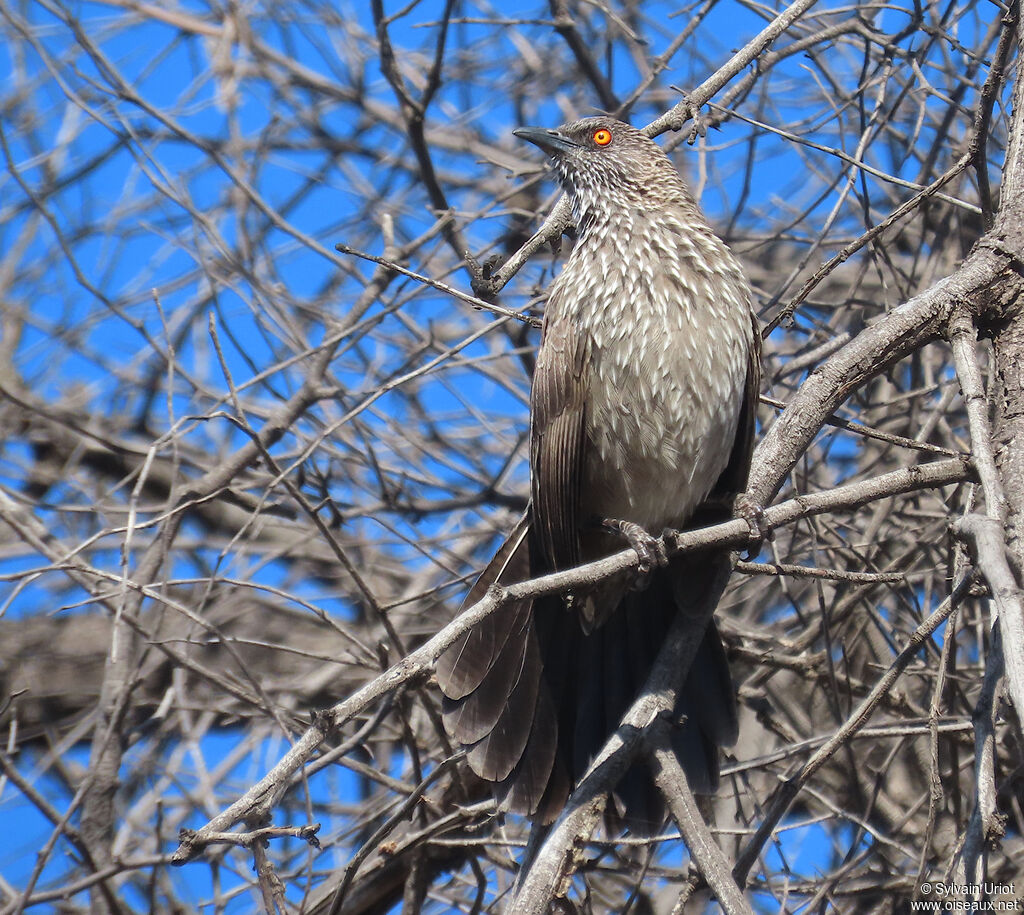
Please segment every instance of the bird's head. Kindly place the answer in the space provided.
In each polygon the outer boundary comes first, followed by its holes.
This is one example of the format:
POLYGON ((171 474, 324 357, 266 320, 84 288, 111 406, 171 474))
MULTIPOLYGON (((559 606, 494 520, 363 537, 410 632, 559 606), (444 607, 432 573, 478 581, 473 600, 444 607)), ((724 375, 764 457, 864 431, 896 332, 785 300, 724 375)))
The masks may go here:
POLYGON ((590 117, 555 128, 525 127, 512 131, 516 136, 535 144, 549 155, 564 187, 573 197, 574 206, 581 211, 620 206, 634 208, 652 206, 687 195, 674 167, 657 144, 640 131, 625 123, 609 117, 590 117))

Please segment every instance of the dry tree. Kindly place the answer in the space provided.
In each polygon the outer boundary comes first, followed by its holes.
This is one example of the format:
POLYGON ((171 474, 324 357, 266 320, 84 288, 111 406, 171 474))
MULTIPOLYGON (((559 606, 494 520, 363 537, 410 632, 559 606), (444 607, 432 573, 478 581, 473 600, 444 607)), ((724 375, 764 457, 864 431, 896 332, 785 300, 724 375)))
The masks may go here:
MULTIPOLYGON (((783 4, 553 0, 522 9, 484 2, 205 4, 168 7, 116 0, 89 5, 0 1, 3 32, 0 365, 0 669, 2 724, 0 911, 392 911, 681 911, 716 897, 725 910, 900 911, 938 886, 993 899, 1024 891, 1020 716, 1024 700, 1021 523, 1024 498, 1024 324, 1019 301, 1024 250, 1024 35, 1016 2, 783 4), (636 563, 635 553, 492 593, 453 623, 467 585, 526 506, 528 397, 543 292, 573 241, 567 210, 549 176, 510 137, 520 123, 552 125, 599 110, 630 119, 666 147, 752 280, 764 333, 763 389, 749 498, 769 535, 758 556, 741 557, 717 612, 740 695, 740 739, 725 761, 719 795, 696 803, 669 768, 659 774, 674 815, 655 841, 602 833, 591 813, 621 752, 658 753, 658 728, 607 749, 612 764, 583 782, 557 826, 524 857, 530 823, 500 813, 443 732, 431 663, 464 626, 518 594, 594 581, 636 563)), ((738 520, 670 539, 672 549, 747 548, 748 525, 738 520)))

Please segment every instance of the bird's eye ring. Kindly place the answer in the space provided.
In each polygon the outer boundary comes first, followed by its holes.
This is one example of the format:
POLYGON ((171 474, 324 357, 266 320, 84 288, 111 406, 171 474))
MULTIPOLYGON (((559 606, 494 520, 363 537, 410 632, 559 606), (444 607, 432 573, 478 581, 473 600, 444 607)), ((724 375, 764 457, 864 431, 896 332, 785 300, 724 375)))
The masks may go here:
POLYGON ((595 144, 600 147, 608 146, 612 140, 612 132, 606 128, 598 128, 592 135, 592 139, 595 144))

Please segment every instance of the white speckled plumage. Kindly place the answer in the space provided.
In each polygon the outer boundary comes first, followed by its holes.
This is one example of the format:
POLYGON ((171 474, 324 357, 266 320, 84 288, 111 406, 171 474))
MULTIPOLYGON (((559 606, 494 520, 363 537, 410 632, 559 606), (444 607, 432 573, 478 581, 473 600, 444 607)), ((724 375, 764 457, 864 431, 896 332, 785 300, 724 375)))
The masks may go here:
MULTIPOLYGON (((750 293, 741 268, 724 243, 711 232, 675 168, 652 140, 623 124, 602 158, 610 164, 604 172, 590 160, 584 171, 570 155, 554 160, 563 184, 570 190, 579 237, 561 273, 552 285, 546 309, 546 323, 570 322, 589 339, 591 359, 584 384, 588 391, 584 496, 588 509, 605 517, 635 522, 653 533, 682 524, 712 488, 728 461, 742 403, 752 336, 750 293), (654 155, 636 156, 637 149, 647 149, 654 155)), ((604 119, 584 119, 562 129, 568 136, 586 135, 604 119)))

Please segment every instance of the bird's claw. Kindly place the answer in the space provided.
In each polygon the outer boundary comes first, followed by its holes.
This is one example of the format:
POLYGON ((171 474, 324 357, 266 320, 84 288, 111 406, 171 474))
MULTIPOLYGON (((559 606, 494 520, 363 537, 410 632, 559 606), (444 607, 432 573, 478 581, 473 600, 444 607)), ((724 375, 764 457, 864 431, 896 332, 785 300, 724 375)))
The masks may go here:
POLYGON ((709 125, 714 127, 708 115, 702 113, 699 105, 688 105, 688 113, 691 118, 691 123, 685 141, 689 146, 693 146, 698 139, 702 139, 707 136, 709 125))
POLYGON ((465 257, 470 267, 470 284, 474 294, 485 300, 489 300, 495 293, 495 279, 503 262, 503 258, 498 254, 493 255, 480 263, 467 252, 465 257))
POLYGON ((744 493, 737 497, 734 504, 735 515, 747 523, 749 530, 749 539, 743 559, 747 561, 754 559, 760 552, 765 541, 773 539, 773 530, 764 524, 764 508, 744 493))
POLYGON ((605 529, 623 536, 639 556, 637 585, 641 588, 647 585, 646 578, 654 568, 665 566, 668 562, 668 555, 663 540, 653 536, 640 525, 634 522, 606 518, 601 524, 605 529))

